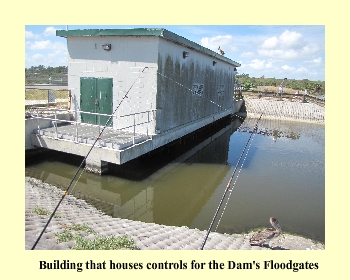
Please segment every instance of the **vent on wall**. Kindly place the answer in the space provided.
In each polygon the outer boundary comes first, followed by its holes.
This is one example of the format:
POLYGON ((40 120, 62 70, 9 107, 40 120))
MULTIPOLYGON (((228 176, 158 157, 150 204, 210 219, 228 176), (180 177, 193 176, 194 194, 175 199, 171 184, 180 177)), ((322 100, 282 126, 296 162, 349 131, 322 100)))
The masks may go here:
POLYGON ((183 56, 184 60, 185 58, 190 56, 189 52, 183 51, 183 56))
POLYGON ((111 50, 111 44, 103 44, 102 47, 104 50, 109 51, 111 50))

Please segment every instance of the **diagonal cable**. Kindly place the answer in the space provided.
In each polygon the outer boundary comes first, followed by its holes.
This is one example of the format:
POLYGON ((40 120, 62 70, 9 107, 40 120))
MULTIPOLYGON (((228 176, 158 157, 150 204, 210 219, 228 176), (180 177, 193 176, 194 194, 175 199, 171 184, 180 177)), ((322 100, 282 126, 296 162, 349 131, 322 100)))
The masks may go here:
POLYGON ((245 152, 252 137, 255 133, 256 132, 258 127, 258 123, 260 120, 263 114, 264 113, 262 113, 257 121, 255 126, 254 127, 253 131, 250 136, 239 158, 232 174, 228 182, 218 206, 210 225, 207 231, 207 233, 205 237, 201 246, 200 250, 203 250, 214 223, 216 219, 221 207, 227 193, 230 189, 232 180, 233 180, 235 173, 242 158, 245 152))

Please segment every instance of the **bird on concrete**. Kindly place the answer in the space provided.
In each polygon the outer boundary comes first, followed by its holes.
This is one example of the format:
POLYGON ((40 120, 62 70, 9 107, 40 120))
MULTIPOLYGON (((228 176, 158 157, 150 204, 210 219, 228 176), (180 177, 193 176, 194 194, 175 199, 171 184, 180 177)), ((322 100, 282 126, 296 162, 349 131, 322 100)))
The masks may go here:
POLYGON ((219 45, 218 52, 220 55, 224 55, 225 53, 220 47, 219 45))
POLYGON ((261 246, 267 241, 280 235, 282 235, 282 230, 277 219, 273 217, 270 217, 270 222, 273 228, 266 228, 262 230, 260 230, 254 233, 250 239, 250 245, 256 245, 261 246))

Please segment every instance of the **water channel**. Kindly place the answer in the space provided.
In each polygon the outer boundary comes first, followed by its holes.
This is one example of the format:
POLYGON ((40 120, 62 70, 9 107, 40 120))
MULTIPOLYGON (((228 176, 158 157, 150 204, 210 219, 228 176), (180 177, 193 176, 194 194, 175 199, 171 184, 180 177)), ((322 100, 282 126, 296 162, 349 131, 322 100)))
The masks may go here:
MULTIPOLYGON (((194 145, 178 148, 166 149, 152 156, 145 156, 126 164, 122 169, 118 166, 110 165, 108 174, 100 176, 84 172, 72 193, 75 197, 81 198, 107 214, 116 217, 146 222, 175 226, 186 226, 203 230, 207 230, 235 166, 251 134, 257 119, 247 117, 242 123, 237 119, 215 131, 194 145)), ((269 216, 277 216, 283 231, 325 242, 325 126, 321 124, 278 120, 260 119, 257 133, 253 137, 249 151, 235 184, 224 214, 217 228, 217 232, 226 233, 238 233, 247 232, 255 228, 269 226, 269 216)), ((76 171, 82 158, 55 152, 38 159, 26 160, 26 176, 30 176, 65 189, 76 171)))

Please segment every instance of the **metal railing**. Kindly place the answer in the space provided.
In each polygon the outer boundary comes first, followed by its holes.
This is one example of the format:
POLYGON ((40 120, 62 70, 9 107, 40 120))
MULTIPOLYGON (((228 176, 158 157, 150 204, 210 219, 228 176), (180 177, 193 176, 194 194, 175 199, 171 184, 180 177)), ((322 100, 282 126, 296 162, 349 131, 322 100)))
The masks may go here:
POLYGON ((105 127, 114 131, 126 131, 132 133, 133 140, 133 144, 135 144, 135 139, 137 135, 144 135, 150 138, 155 134, 150 133, 150 125, 153 120, 153 115, 156 110, 151 110, 123 115, 114 115, 108 124, 104 123, 101 124, 101 117, 109 118, 113 115, 74 110, 67 111, 59 108, 51 108, 32 106, 31 109, 31 118, 38 120, 37 125, 37 133, 39 134, 42 129, 54 127, 55 139, 59 139, 59 133, 60 135, 59 127, 67 125, 75 125, 75 142, 79 142, 79 128, 83 126, 90 127, 94 127, 98 129, 98 136, 101 132, 104 127, 105 127), (81 116, 81 114, 85 114, 97 116, 97 123, 95 124, 81 122, 78 117, 74 120, 70 120, 73 118, 73 114, 81 116), (69 113, 69 120, 63 118, 61 113, 69 113), (41 124, 40 120, 50 121, 41 124), (109 127, 109 123, 114 123, 113 126, 109 127), (141 129, 136 129, 141 126, 145 126, 141 129), (128 120, 126 121, 121 120, 126 118, 128 120))

